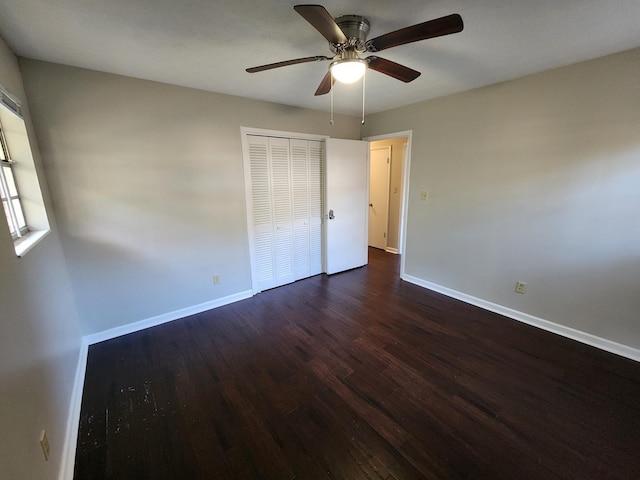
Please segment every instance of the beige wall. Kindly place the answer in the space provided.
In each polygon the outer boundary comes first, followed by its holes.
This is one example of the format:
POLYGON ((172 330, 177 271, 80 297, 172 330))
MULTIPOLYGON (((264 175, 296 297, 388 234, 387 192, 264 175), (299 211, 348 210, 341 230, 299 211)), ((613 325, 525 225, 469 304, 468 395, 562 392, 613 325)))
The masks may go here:
POLYGON ((364 137, 413 129, 408 211, 406 274, 444 287, 632 347, 640 348, 640 141, 640 49, 625 52, 504 83, 369 116, 363 131, 364 137), (526 295, 513 292, 517 279, 529 283, 526 295), (429 190, 429 201, 420 201, 420 191, 429 190))
MULTIPOLYGON (((45 184, 41 182, 52 229, 51 233, 22 258, 16 258, 8 227, 3 217, 0 221, 0 271, 2 282, 0 289, 0 477, 4 479, 56 479, 60 468, 68 414, 80 345, 80 332, 68 275, 45 184), (41 429, 46 429, 51 447, 51 457, 46 463, 39 443, 41 429)), ((38 175, 42 178, 38 145, 34 135, 17 60, 5 43, 0 38, 0 84, 21 100, 38 175)))
POLYGON ((251 289, 240 126, 358 139, 361 125, 356 117, 337 116, 335 126, 329 126, 329 114, 30 60, 20 61, 45 164, 45 169, 59 221, 63 243, 85 335, 211 301, 251 289), (221 284, 213 285, 213 274, 220 274, 221 284))
POLYGON ((396 251, 396 254, 400 249, 399 240, 400 236, 401 220, 401 213, 403 193, 403 181, 404 147, 407 142, 407 138, 392 138, 374 141, 370 142, 370 149, 378 148, 391 147, 391 162, 390 177, 389 200, 389 213, 388 228, 387 247, 396 251))

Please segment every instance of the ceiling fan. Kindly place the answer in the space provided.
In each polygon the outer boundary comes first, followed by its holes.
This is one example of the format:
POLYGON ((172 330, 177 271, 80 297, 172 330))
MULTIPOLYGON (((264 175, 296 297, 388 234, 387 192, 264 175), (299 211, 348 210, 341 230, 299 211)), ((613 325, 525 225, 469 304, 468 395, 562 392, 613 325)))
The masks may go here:
POLYGON ((390 48, 418 41, 459 32, 463 30, 463 22, 460 14, 453 14, 390 32, 367 41, 370 24, 367 18, 357 15, 344 15, 334 19, 322 5, 297 5, 293 8, 326 38, 334 56, 312 56, 273 63, 246 69, 250 74, 281 67, 303 63, 330 60, 329 70, 325 75, 315 93, 316 96, 329 93, 335 80, 345 83, 353 83, 362 77, 367 67, 407 83, 416 79, 421 73, 408 67, 374 55, 362 59, 359 55, 368 52, 378 52, 390 48))

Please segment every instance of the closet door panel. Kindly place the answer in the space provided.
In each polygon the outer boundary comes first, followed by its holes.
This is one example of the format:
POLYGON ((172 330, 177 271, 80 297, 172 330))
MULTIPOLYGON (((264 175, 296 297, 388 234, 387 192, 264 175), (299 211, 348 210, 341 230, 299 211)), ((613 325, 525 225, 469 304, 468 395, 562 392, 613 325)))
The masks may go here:
POLYGON ((267 289, 276 286, 272 199, 271 178, 269 156, 269 143, 266 137, 248 136, 249 152, 249 159, 251 174, 251 197, 253 240, 256 279, 259 290, 267 289))
POLYGON ((268 289, 277 286, 276 279, 275 263, 274 240, 274 234, 271 227, 265 228, 257 228, 254 232, 254 242, 256 262, 256 271, 257 279, 260 290, 268 289))
POLYGON ((292 189, 292 202, 294 226, 294 268, 296 280, 310 276, 309 206, 309 177, 308 144, 307 140, 290 139, 291 155, 292 189))
POLYGON ((271 164, 273 214, 275 229, 275 257, 276 279, 277 286, 295 281, 293 253, 292 188, 290 169, 289 140, 281 138, 269 138, 269 144, 271 164))
POLYGON ((309 153, 309 236, 310 248, 309 275, 316 275, 322 273, 323 269, 323 233, 322 228, 324 207, 323 206, 323 178, 324 174, 323 170, 324 160, 324 143, 319 141, 308 141, 309 153))

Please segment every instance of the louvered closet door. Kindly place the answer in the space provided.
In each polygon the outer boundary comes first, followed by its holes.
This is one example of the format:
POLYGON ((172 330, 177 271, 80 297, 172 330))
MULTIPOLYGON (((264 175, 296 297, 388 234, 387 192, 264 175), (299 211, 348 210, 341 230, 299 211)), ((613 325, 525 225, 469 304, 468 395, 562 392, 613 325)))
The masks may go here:
POLYGON ((288 139, 248 136, 250 168, 251 172, 252 216, 254 259, 255 264, 254 273, 258 290, 264 290, 295 281, 293 266, 293 236, 289 147, 288 139))
POLYGON ((269 143, 266 137, 248 136, 250 171, 251 169, 252 217, 254 260, 254 273, 256 284, 260 290, 276 287, 275 259, 274 246, 275 242, 274 237, 271 177, 269 157, 269 143))
POLYGON ((273 210, 275 229, 275 243, 274 247, 275 257, 276 284, 281 285, 295 281, 294 267, 292 205, 292 186, 290 170, 289 140, 281 138, 269 138, 270 158, 271 162, 273 210))
POLYGON ((294 271, 296 280, 308 277, 310 273, 310 237, 309 214, 309 180, 308 143, 306 140, 290 139, 291 157, 292 187, 292 199, 294 234, 294 271))
POLYGON ((322 167, 324 150, 322 142, 296 139, 274 138, 248 135, 251 178, 254 273, 257 289, 263 290, 321 273, 323 269, 322 215, 323 209, 322 167))
POLYGON ((322 201, 323 197, 322 182, 323 142, 291 139, 291 165, 292 177, 294 232, 294 269, 297 280, 322 273, 322 201))
POLYGON ((323 185, 324 143, 319 141, 308 141, 309 151, 309 221, 310 229, 309 233, 310 245, 309 274, 310 276, 319 274, 323 272, 323 237, 322 232, 323 210, 323 185))

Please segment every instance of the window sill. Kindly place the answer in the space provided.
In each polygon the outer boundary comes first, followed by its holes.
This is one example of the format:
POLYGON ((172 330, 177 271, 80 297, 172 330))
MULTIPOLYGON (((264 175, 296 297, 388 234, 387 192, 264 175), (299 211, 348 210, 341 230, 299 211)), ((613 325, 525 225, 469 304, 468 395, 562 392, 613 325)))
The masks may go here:
POLYGON ((48 230, 43 230, 30 232, 26 235, 22 237, 14 242, 14 246, 17 257, 22 257, 44 238, 50 231, 50 229, 46 229, 48 230))

